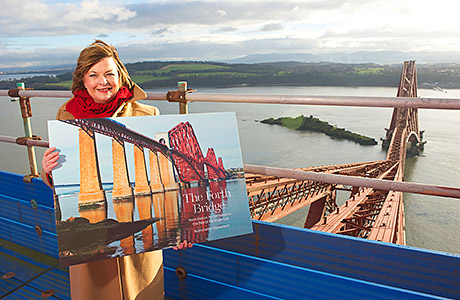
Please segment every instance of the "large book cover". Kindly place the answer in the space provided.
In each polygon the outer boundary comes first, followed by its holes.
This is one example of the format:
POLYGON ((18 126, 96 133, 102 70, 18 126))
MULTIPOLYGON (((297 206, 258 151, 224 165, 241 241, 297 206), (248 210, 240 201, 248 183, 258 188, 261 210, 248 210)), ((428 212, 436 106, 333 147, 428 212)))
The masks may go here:
POLYGON ((59 165, 52 171, 55 193, 55 206, 60 265, 65 266, 109 258, 135 254, 175 246, 184 241, 197 243, 251 233, 252 229, 235 113, 208 113, 200 114, 66 120, 48 121, 50 147, 56 147, 60 154, 59 165))

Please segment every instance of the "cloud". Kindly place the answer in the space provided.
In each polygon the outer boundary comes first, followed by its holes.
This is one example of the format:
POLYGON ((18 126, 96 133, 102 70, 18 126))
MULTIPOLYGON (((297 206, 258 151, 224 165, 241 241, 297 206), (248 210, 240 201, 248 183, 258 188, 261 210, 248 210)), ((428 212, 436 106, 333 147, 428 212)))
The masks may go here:
POLYGON ((369 28, 353 28, 349 30, 339 30, 341 29, 327 30, 320 38, 350 38, 359 39, 374 38, 378 39, 387 38, 404 38, 408 39, 419 38, 425 38, 430 35, 433 38, 460 36, 460 28, 444 29, 440 30, 429 28, 425 29, 415 26, 409 26, 402 30, 398 25, 385 25, 383 26, 377 26, 369 28))
POLYGON ((164 27, 162 28, 160 28, 156 30, 153 30, 151 33, 152 36, 164 36, 165 33, 169 32, 169 29, 164 27))
POLYGON ((147 23, 152 24, 152 20, 156 23, 160 22, 164 24, 174 25, 179 24, 200 24, 205 25, 231 23, 248 24, 252 24, 269 20, 298 20, 305 19, 321 10, 325 11, 347 3, 347 0, 338 0, 322 1, 318 0, 302 1, 217 1, 208 1, 199 0, 183 2, 184 1, 173 2, 169 1, 159 2, 139 3, 127 5, 127 8, 137 12, 137 16, 134 21, 137 23, 147 23))
POLYGON ((228 14, 223 10, 217 10, 217 14, 221 17, 224 17, 228 14))
POLYGON ((67 22, 77 24, 81 22, 85 22, 90 21, 98 23, 102 21, 123 22, 128 20, 136 16, 136 12, 117 5, 113 3, 109 5, 104 4, 96 0, 84 0, 78 5, 71 3, 60 6, 62 11, 65 12, 62 17, 63 20, 67 20, 67 22))
POLYGON ((275 48, 277 52, 282 53, 300 52, 304 53, 318 46, 317 41, 309 39, 287 39, 260 39, 229 43, 218 43, 202 41, 194 41, 170 43, 144 44, 132 44, 121 46, 117 46, 122 60, 126 62, 130 62, 154 60, 201 60, 210 61, 230 59, 241 57, 251 53, 252 49, 257 49, 257 53, 266 54, 272 53, 275 48))
POLYGON ((51 49, 41 48, 31 50, 13 49, 4 49, 3 46, 0 50, 0 57, 3 57, 0 61, 0 68, 18 67, 39 66, 74 65, 82 48, 60 47, 51 49), (8 59, 3 59, 4 57, 8 59))
POLYGON ((278 23, 271 23, 263 26, 260 30, 261 31, 267 32, 272 31, 276 31, 283 30, 284 28, 282 24, 278 23))
POLYGON ((259 53, 318 53, 344 51, 379 50, 460 50, 460 21, 452 0, 437 0, 437 6, 426 0, 377 0, 373 1, 357 0, 265 0, 223 0, 219 1, 211 0, 180 1, 174 0, 151 1, 145 0, 40 0, 16 1, 0 0, 0 65, 49 64, 58 60, 74 63, 81 49, 92 42, 94 37, 103 38, 123 51, 124 59, 130 61, 168 59, 224 60, 259 53))
POLYGON ((2 10, 0 17, 5 21, 1 23, 1 36, 11 37, 12 36, 35 36, 40 35, 47 36, 68 35, 86 33, 94 34, 102 31, 109 31, 127 23, 138 14, 136 12, 128 9, 121 4, 117 5, 115 2, 108 5, 97 0, 84 0, 80 2, 54 3, 50 3, 38 0, 30 0, 23 5, 13 1, 9 1, 1 0, 2 10))
POLYGON ((20 5, 13 1, 2 0, 2 11, 0 15, 2 19, 0 36, 24 36, 39 35, 50 36, 55 35, 94 34, 104 31, 129 31, 148 30, 161 24, 165 26, 210 25, 224 25, 220 27, 234 27, 238 25, 252 25, 271 20, 275 23, 280 23, 287 20, 299 20, 306 19, 317 11, 328 9, 347 2, 346 0, 314 1, 219 1, 220 2, 203 0, 189 1, 162 1, 146 2, 125 3, 117 1, 110 2, 94 0, 48 2, 43 0, 29 0, 26 5, 20 5))
MULTIPOLYGON (((305 52, 317 46, 316 40, 302 39, 258 39, 233 43, 229 44, 200 41, 153 43, 144 44, 140 42, 131 42, 120 45, 115 45, 119 51, 120 57, 124 63, 143 61, 162 60, 203 60, 208 61, 230 59, 241 57, 251 53, 251 49, 258 49, 257 53, 272 53, 274 49, 278 49, 280 53, 287 53, 299 51, 305 52)), ((11 67, 22 67, 35 65, 48 66, 65 64, 74 65, 81 50, 86 44, 81 47, 69 47, 43 48, 32 50, 8 50, 4 48, 0 48, 0 57, 9 57, 8 61, 3 59, 0 62, 0 68, 11 67)))
POLYGON ((224 32, 233 32, 238 31, 238 29, 234 27, 221 27, 219 30, 219 31, 224 32))

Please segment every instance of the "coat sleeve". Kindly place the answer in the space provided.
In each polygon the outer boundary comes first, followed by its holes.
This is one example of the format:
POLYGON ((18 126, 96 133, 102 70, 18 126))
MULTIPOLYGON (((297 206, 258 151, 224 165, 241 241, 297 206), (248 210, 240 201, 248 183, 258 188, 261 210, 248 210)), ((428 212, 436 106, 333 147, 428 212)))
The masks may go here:
POLYGON ((118 117, 139 116, 146 116, 159 115, 160 113, 158 108, 157 107, 145 104, 139 103, 136 101, 132 101, 134 102, 129 102, 124 105, 122 109, 115 114, 114 117, 118 117))

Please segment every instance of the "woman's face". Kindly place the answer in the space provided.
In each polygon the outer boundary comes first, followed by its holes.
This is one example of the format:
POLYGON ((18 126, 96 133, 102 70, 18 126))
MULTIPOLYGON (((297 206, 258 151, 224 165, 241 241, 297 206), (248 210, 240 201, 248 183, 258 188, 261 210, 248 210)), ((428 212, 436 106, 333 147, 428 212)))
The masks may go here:
POLYGON ((119 76, 117 66, 112 57, 106 57, 91 67, 85 75, 83 81, 85 87, 90 95, 96 103, 107 103, 113 100, 118 91, 120 87, 119 80, 119 76))

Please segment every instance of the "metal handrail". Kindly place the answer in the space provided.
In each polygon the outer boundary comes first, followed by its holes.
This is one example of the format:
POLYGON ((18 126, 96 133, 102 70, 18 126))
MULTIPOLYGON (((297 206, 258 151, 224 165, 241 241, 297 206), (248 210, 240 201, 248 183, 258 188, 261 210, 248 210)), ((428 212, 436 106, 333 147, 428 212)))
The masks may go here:
MULTIPOLYGON (((358 96, 300 96, 290 95, 240 94, 220 93, 216 94, 204 93, 184 93, 184 98, 174 100, 168 97, 168 93, 162 92, 147 92, 147 96, 146 100, 159 101, 167 101, 184 103, 191 102, 219 102, 242 103, 284 104, 295 105, 314 105, 337 106, 353 106, 366 107, 401 108, 438 109, 460 110, 460 99, 449 98, 399 97, 380 97, 358 96)), ((18 90, 18 95, 22 97, 70 98, 73 94, 69 91, 43 90, 18 90)), ((9 96, 12 90, 0 90, 0 96, 9 96)))
POLYGON ((26 138, 16 137, 12 137, 8 136, 0 135, 0 142, 12 143, 20 145, 33 146, 43 147, 48 148, 49 146, 49 142, 44 140, 24 139, 26 138))
POLYGON ((339 184, 372 188, 378 190, 387 190, 437 196, 456 198, 460 198, 460 188, 456 188, 444 186, 439 186, 415 183, 395 181, 344 175, 323 173, 310 171, 296 170, 244 164, 244 172, 286 178, 291 178, 301 180, 317 182, 322 182, 332 184, 339 184))
POLYGON ((460 99, 430 98, 391 97, 383 97, 329 96, 301 96, 281 95, 283 96, 273 95, 235 94, 213 94, 191 93, 186 95, 186 100, 190 102, 222 102, 245 103, 285 104, 294 105, 314 105, 337 106, 381 107, 402 108, 448 109, 455 110, 460 110, 460 99))

